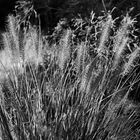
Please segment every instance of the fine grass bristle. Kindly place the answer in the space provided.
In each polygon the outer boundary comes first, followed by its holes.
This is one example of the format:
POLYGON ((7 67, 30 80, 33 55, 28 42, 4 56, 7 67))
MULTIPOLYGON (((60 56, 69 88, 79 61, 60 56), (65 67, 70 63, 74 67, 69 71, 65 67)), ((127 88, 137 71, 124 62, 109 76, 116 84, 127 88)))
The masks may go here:
POLYGON ((125 63, 123 67, 124 67, 122 74, 122 75, 126 75, 132 71, 132 70, 135 66, 134 62, 135 62, 138 57, 140 53, 140 48, 136 48, 129 56, 128 62, 125 63))
POLYGON ((106 42, 107 42, 109 38, 110 30, 112 28, 113 24, 113 20, 111 15, 109 14, 106 19, 107 20, 103 22, 101 28, 101 33, 99 45, 98 49, 98 53, 100 54, 106 50, 107 49, 106 46, 106 42))
POLYGON ((124 51, 125 53, 126 46, 129 40, 129 38, 128 37, 124 37, 122 38, 122 42, 118 47, 118 48, 115 53, 115 57, 114 60, 115 58, 114 63, 114 67, 116 67, 119 63, 122 58, 124 51))
POLYGON ((11 49, 15 50, 19 50, 19 39, 18 28, 17 30, 18 26, 16 19, 13 15, 9 15, 8 18, 8 22, 7 26, 8 28, 7 29, 9 33, 9 37, 11 38, 10 42, 11 40, 11 49))
POLYGON ((38 31, 37 33, 37 29, 31 28, 28 33, 27 36, 28 37, 24 39, 26 39, 25 41, 25 45, 23 46, 24 48, 24 63, 33 63, 37 66, 43 62, 43 50, 42 41, 40 37, 38 31))
POLYGON ((70 45, 71 35, 71 30, 66 30, 63 36, 60 41, 60 51, 58 57, 59 61, 59 65, 62 70, 64 70, 64 67, 67 61, 70 57, 70 49, 71 43, 70 45))
POLYGON ((133 25, 135 21, 132 19, 127 15, 127 16, 123 18, 121 25, 118 30, 113 40, 114 41, 113 46, 113 50, 115 54, 114 66, 116 66, 119 62, 122 56, 124 51, 125 51, 127 43, 128 43, 129 39, 129 36, 128 38, 130 30, 129 29, 132 25, 133 27, 133 25))
POLYGON ((81 44, 77 45, 77 56, 76 60, 77 58, 76 63, 77 71, 80 72, 82 72, 84 70, 85 64, 86 53, 87 51, 86 44, 82 42, 81 44))

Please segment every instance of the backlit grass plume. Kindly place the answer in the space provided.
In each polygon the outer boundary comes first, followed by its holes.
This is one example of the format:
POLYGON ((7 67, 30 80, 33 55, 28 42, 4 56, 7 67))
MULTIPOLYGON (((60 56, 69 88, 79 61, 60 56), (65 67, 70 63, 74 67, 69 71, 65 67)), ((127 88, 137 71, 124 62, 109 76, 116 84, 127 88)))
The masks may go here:
POLYGON ((18 27, 16 19, 13 15, 12 15, 8 17, 7 33, 3 33, 3 42, 4 50, 1 51, 1 67, 1 72, 3 76, 5 75, 2 71, 6 71, 5 72, 8 70, 15 69, 19 71, 19 73, 22 73, 25 65, 32 63, 33 64, 37 66, 38 65, 43 62, 43 49, 41 37, 41 36, 38 35, 40 34, 38 30, 32 27, 31 26, 27 32, 25 32, 24 29, 19 28, 21 27, 18 27))
POLYGON ((107 17, 105 22, 104 20, 101 26, 101 34, 98 50, 99 54, 100 54, 106 50, 107 49, 106 46, 106 42, 108 41, 109 37, 110 31, 113 25, 113 20, 111 14, 107 14, 109 15, 107 17))
POLYGON ((86 64, 85 66, 85 64, 87 51, 87 47, 86 43, 82 42, 81 44, 77 45, 76 50, 77 48, 77 59, 76 57, 77 60, 76 61, 77 71, 80 73, 84 71, 85 69, 86 64))
POLYGON ((129 29, 133 26, 136 21, 133 19, 132 19, 127 15, 128 16, 124 17, 118 30, 116 34, 114 39, 112 40, 114 41, 113 50, 115 53, 115 57, 114 66, 115 66, 119 63, 121 58, 122 58, 123 54, 127 48, 126 48, 130 38, 129 37, 129 31, 130 31, 129 29))
POLYGON ((71 34, 71 30, 66 30, 64 34, 64 35, 60 41, 60 52, 58 56, 59 61, 59 65, 63 71, 65 65, 68 60, 70 56, 70 46, 71 34))
POLYGON ((138 48, 135 49, 129 56, 128 62, 126 62, 124 66, 123 75, 125 75, 131 72, 132 70, 135 66, 135 62, 138 62, 136 61, 139 56, 140 50, 139 46, 138 48))

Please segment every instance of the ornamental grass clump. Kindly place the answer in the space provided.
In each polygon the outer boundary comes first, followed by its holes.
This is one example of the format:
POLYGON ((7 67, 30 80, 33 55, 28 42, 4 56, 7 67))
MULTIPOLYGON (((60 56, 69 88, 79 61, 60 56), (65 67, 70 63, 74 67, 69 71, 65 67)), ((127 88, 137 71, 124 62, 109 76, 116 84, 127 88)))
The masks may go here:
MULTIPOLYGON (((17 27, 14 31, 18 38, 17 43, 13 44, 14 37, 10 38, 9 33, 9 29, 3 36, 3 40, 4 48, 0 54, 1 56, 1 74, 6 73, 1 80, 0 97, 0 116, 1 138, 15 140, 21 139, 26 140, 30 139, 45 140, 43 139, 53 140, 57 139, 64 140, 66 139, 71 140, 83 139, 88 140, 105 140, 134 139, 138 140, 139 132, 139 106, 135 105, 132 100, 129 99, 129 95, 132 91, 133 85, 139 82, 139 73, 135 73, 135 66, 138 66, 137 61, 139 57, 139 49, 138 42, 133 41, 132 51, 129 51, 128 45, 129 46, 132 40, 130 35, 134 29, 134 20, 127 15, 122 21, 119 27, 115 26, 115 20, 113 20, 110 13, 103 17, 105 18, 100 17, 96 19, 89 20, 87 24, 85 20, 82 21, 83 24, 74 24, 77 26, 81 26, 73 29, 69 27, 67 29, 61 28, 63 35, 54 43, 54 39, 49 45, 47 38, 46 41, 38 28, 30 25, 28 30, 23 30, 17 27), (76 33, 79 35, 82 31, 82 38, 75 39, 76 33), (89 27, 92 26, 89 34, 89 32, 85 26, 89 27), (17 49, 12 50, 12 44, 14 48, 18 44, 17 49), (16 55, 13 56, 13 51, 17 51, 16 55), (18 61, 13 61, 14 58, 18 61), (91 54, 93 50, 94 55, 91 54), (24 33, 19 35, 20 32, 24 33), (95 43, 91 44, 94 40, 95 43), (3 59, 7 57, 5 61, 3 59)), ((57 38, 57 26, 55 29, 55 36, 50 36, 52 37, 57 38)))

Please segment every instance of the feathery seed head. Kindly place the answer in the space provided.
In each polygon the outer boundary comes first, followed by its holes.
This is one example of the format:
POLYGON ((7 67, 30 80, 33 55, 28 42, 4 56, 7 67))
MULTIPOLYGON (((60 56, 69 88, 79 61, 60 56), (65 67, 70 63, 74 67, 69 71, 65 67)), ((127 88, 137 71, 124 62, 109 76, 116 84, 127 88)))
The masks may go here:
POLYGON ((102 28, 101 35, 98 49, 98 53, 101 54, 103 51, 104 53, 105 45, 107 44, 104 44, 108 41, 109 35, 110 30, 113 24, 113 20, 111 15, 109 14, 107 18, 106 17, 106 21, 102 23, 102 25, 101 30, 102 28))
POLYGON ((129 42, 130 38, 128 36, 130 31, 130 27, 133 26, 134 20, 130 20, 132 19, 127 15, 127 16, 123 18, 121 25, 117 32, 115 37, 114 38, 113 47, 113 51, 115 56, 114 58, 114 62, 113 67, 115 68, 118 64, 122 56, 122 55, 126 48, 126 46, 129 42))
MULTIPOLYGON (((114 53, 118 53, 117 52, 120 48, 120 47, 124 40, 126 40, 126 38, 129 34, 130 30, 129 27, 133 26, 133 25, 135 21, 134 20, 130 20, 132 19, 127 15, 127 16, 123 18, 121 25, 116 34, 116 37, 115 35, 113 42, 114 40, 113 45, 114 43, 113 48, 114 53)), ((122 48, 121 50, 123 50, 122 48)))
POLYGON ((15 50, 19 50, 19 39, 18 32, 17 28, 18 30, 18 25, 16 19, 13 15, 9 15, 8 18, 8 23, 7 27, 9 27, 7 29, 9 33, 10 40, 12 44, 11 46, 12 48, 11 49, 15 50))
POLYGON ((128 43, 129 39, 128 37, 124 37, 121 44, 120 43, 120 47, 119 45, 118 47, 115 54, 114 62, 113 66, 116 67, 118 65, 124 51, 125 51, 127 43, 128 43))
POLYGON ((123 76, 129 74, 127 73, 131 72, 132 68, 134 68, 135 64, 134 66, 134 63, 136 59, 139 55, 140 53, 140 48, 137 48, 134 50, 135 51, 130 54, 128 62, 125 63, 123 67, 124 69, 122 73, 123 76))
POLYGON ((64 35, 60 41, 60 51, 58 56, 59 58, 59 65, 62 70, 64 69, 65 62, 69 59, 70 55, 70 47, 71 43, 70 45, 71 35, 71 30, 66 30, 66 33, 65 31, 64 35))
POLYGON ((84 64, 86 53, 86 47, 85 43, 82 42, 82 43, 77 46, 77 60, 76 64, 78 72, 81 70, 82 67, 82 72, 84 67, 85 67, 84 64))

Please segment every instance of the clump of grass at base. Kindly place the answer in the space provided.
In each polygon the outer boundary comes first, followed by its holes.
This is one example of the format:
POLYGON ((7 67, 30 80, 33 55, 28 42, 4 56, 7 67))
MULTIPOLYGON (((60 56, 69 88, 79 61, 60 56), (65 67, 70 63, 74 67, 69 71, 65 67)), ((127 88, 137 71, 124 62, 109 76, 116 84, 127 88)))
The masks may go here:
MULTIPOLYGON (((13 37, 9 36, 9 29, 4 35, 4 39, 3 41, 5 49, 1 53, 1 63, 3 67, 0 67, 8 74, 1 81, 1 97, 5 99, 1 103, 2 113, 0 111, 2 132, 2 138, 5 137, 11 139, 39 139, 51 139, 53 140, 58 139, 63 140, 68 139, 72 140, 81 139, 91 140, 96 139, 118 139, 137 139, 139 127, 135 128, 134 124, 139 123, 138 117, 139 115, 138 108, 140 107, 134 105, 128 98, 128 96, 134 83, 138 80, 138 74, 132 75, 133 70, 130 68, 137 57, 138 57, 139 47, 133 49, 134 51, 129 54, 129 60, 125 53, 119 53, 123 44, 123 50, 128 50, 127 46, 131 42, 131 38, 129 35, 134 29, 128 28, 133 25, 126 22, 122 22, 122 23, 116 33, 110 34, 108 31, 112 32, 114 27, 115 22, 110 15, 106 15, 106 18, 98 18, 93 27, 100 30, 97 38, 97 32, 90 32, 97 42, 94 44, 98 45, 94 49, 95 55, 91 57, 89 53, 91 47, 89 43, 91 38, 87 36, 85 42, 79 39, 75 44, 72 37, 75 35, 75 31, 70 28, 66 29, 62 29, 64 33, 60 39, 49 46, 48 45, 47 41, 43 42, 43 35, 40 34, 37 28, 30 27, 27 32, 23 32, 22 37, 17 42, 19 49, 13 50, 13 37), (124 32, 124 26, 126 26, 124 35, 120 36, 120 32, 124 32), (13 51, 17 51, 16 55, 13 56, 13 51), (7 62, 4 61, 5 54, 7 58, 7 62), (129 41, 124 40, 129 37, 129 41), (117 44, 116 40, 121 43, 117 44), (8 51, 10 55, 6 55, 8 51), (19 68, 19 63, 22 70, 19 68), (108 53, 104 53, 105 50, 108 53)), ((122 21, 129 21, 129 23, 133 23, 133 20, 127 15, 122 21)), ((20 27, 15 29, 14 31, 18 38, 21 31, 20 27)))

